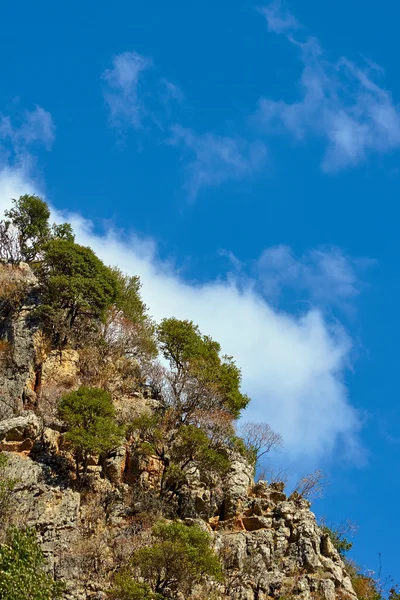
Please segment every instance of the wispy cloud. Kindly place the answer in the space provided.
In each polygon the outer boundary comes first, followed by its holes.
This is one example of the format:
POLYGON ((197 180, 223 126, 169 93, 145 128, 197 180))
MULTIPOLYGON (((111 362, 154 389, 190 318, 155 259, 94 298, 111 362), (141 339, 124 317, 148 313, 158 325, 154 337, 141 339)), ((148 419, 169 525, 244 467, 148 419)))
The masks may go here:
POLYGON ((189 129, 177 125, 172 127, 173 136, 169 142, 174 145, 182 145, 185 150, 184 159, 188 156, 188 162, 185 168, 186 172, 186 180, 185 187, 191 199, 195 198, 202 187, 215 186, 230 180, 240 180, 257 172, 265 164, 267 153, 265 145, 261 142, 250 142, 240 137, 221 136, 212 133, 198 134, 189 129))
POLYGON ((16 153, 25 153, 28 147, 37 143, 44 145, 46 149, 50 149, 55 137, 55 127, 51 115, 40 106, 36 106, 32 111, 25 110, 13 120, 11 116, 0 113, 0 139, 5 143, 9 142, 16 153))
POLYGON ((284 11, 282 3, 274 2, 262 10, 266 18, 269 30, 285 35, 290 42, 298 48, 303 64, 303 69, 300 80, 301 97, 298 101, 290 103, 283 100, 260 99, 256 119, 257 124, 268 134, 283 132, 289 133, 301 142, 309 136, 319 137, 326 142, 326 150, 321 167, 326 171, 335 171, 364 162, 371 152, 384 153, 400 147, 400 109, 394 102, 390 93, 376 82, 376 78, 380 73, 375 64, 366 61, 362 67, 344 57, 332 63, 325 57, 323 49, 316 38, 310 37, 301 42, 292 37, 301 26, 289 11, 284 11))
POLYGON ((297 258, 288 246, 281 245, 266 249, 261 256, 257 263, 258 276, 263 284, 263 291, 269 299, 279 299, 282 294, 288 291, 295 291, 297 302, 303 302, 326 309, 331 306, 336 306, 346 309, 351 306, 351 302, 366 288, 360 276, 369 267, 375 265, 376 261, 365 258, 361 259, 346 255, 342 249, 337 247, 318 248, 307 251, 301 257, 297 258))
POLYGON ((112 125, 118 127, 127 124, 139 129, 143 125, 143 120, 146 114, 146 107, 141 95, 140 85, 143 74, 153 66, 152 59, 139 54, 135 52, 124 52, 114 57, 112 67, 104 72, 102 76, 105 82, 104 93, 105 100, 109 108, 112 125))
POLYGON ((36 167, 37 162, 35 152, 40 146, 49 151, 55 138, 55 127, 51 115, 40 106, 36 106, 32 111, 24 110, 11 116, 0 113, 0 203, 9 202, 12 197, 17 197, 26 193, 40 192, 41 186, 38 180, 39 172, 36 167))
POLYGON ((277 0, 272 2, 267 6, 259 9, 260 12, 265 15, 269 31, 281 34, 290 34, 302 28, 301 24, 297 20, 287 9, 282 1, 277 0))
POLYGON ((225 136, 210 132, 200 134, 190 128, 184 127, 181 123, 180 114, 175 115, 175 108, 181 106, 185 99, 184 94, 180 87, 165 77, 153 77, 151 81, 146 79, 146 74, 154 65, 152 60, 135 52, 127 52, 114 57, 113 66, 102 75, 106 83, 104 95, 110 110, 111 123, 119 130, 129 126, 139 129, 143 127, 145 121, 148 126, 146 133, 153 135, 156 139, 172 146, 181 146, 184 150, 182 158, 185 181, 183 187, 186 191, 190 200, 194 200, 202 188, 220 185, 230 180, 240 180, 255 173, 265 163, 266 147, 262 142, 250 142, 238 136, 225 136))

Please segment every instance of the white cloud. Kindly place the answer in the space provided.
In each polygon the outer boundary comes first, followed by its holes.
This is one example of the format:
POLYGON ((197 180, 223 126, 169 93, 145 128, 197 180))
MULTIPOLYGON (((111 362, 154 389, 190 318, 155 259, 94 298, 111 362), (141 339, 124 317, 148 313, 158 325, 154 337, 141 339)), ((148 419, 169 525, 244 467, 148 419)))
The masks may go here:
MULTIPOLYGON (((221 342, 223 351, 234 356, 243 371, 243 389, 253 398, 244 418, 269 422, 284 437, 287 459, 314 463, 330 457, 334 450, 341 455, 347 451, 353 458, 357 458, 360 449, 357 438, 359 423, 358 414, 351 405, 344 380, 347 369, 350 365, 351 339, 340 325, 330 325, 320 310, 313 308, 296 317, 274 307, 256 290, 255 282, 248 279, 245 284, 230 273, 224 278, 201 284, 189 283, 183 280, 172 263, 166 263, 157 258, 157 248, 153 240, 145 239, 110 230, 102 234, 95 231, 91 222, 78 215, 69 215, 53 210, 53 218, 59 221, 70 220, 77 234, 77 240, 93 249, 107 264, 118 265, 124 272, 140 275, 143 285, 143 297, 157 321, 166 316, 191 319, 199 324, 201 330, 221 342)), ((350 297, 358 291, 356 278, 344 257, 323 255, 313 259, 317 265, 316 274, 291 257, 290 250, 286 248, 281 251, 274 249, 264 253, 261 263, 266 269, 266 263, 276 276, 282 270, 284 279, 292 262, 295 266, 297 280, 304 276, 311 281, 311 286, 320 284, 323 279, 335 281, 332 293, 350 297)), ((28 192, 41 192, 23 172, 4 169, 0 173, 0 215, 10 204, 9 198, 28 192)))
POLYGON ((173 136, 169 143, 176 145, 183 145, 185 152, 183 158, 188 161, 186 167, 186 180, 185 187, 191 199, 195 198, 201 188, 218 185, 230 180, 240 180, 257 172, 264 166, 267 156, 266 146, 261 142, 250 142, 239 137, 222 136, 211 133, 207 133, 200 135, 189 129, 177 125, 172 128, 173 136))
POLYGON ((143 73, 152 67, 152 60, 133 51, 121 53, 114 58, 112 68, 105 71, 102 76, 106 83, 104 91, 104 97, 110 109, 111 121, 113 125, 119 127, 125 123, 129 123, 136 128, 141 128, 143 119, 146 114, 146 108, 140 93, 140 84, 143 73))
POLYGON ((301 97, 297 102, 290 103, 263 98, 259 102, 256 121, 267 133, 288 132, 300 141, 311 135, 323 139, 326 144, 326 151, 321 165, 325 171, 335 171, 364 162, 371 152, 384 153, 400 147, 400 111, 398 106, 394 103, 390 92, 379 86, 374 79, 382 73, 372 62, 366 62, 363 69, 344 57, 335 62, 328 62, 318 41, 310 36, 303 44, 294 40, 292 34, 300 26, 290 13, 282 11, 282 4, 274 2, 263 10, 270 31, 286 34, 288 40, 298 48, 304 65, 300 81, 301 97))

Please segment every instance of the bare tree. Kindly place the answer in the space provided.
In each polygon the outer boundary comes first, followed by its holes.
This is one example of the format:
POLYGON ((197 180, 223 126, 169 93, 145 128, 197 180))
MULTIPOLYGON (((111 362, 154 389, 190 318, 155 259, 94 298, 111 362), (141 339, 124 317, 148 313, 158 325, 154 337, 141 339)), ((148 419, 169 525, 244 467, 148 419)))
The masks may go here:
POLYGON ((319 521, 319 527, 327 527, 332 530, 334 530, 340 539, 341 539, 347 536, 352 537, 357 533, 359 527, 358 524, 350 519, 346 519, 338 523, 328 523, 325 517, 321 517, 319 521))
POLYGON ((22 259, 18 237, 18 233, 15 227, 14 227, 8 222, 0 221, 0 262, 11 264, 18 264, 22 259))
POLYGON ((298 482, 293 492, 309 500, 315 499, 323 497, 326 487, 328 483, 326 474, 320 469, 316 469, 316 470, 302 477, 298 482))
POLYGON ((292 474, 289 469, 289 467, 280 469, 270 465, 269 466, 261 469, 257 474, 257 481, 267 481, 269 484, 274 483, 283 483, 287 485, 292 474))
POLYGON ((242 438, 247 448, 254 456, 256 465, 264 455, 274 450, 283 446, 283 441, 282 436, 271 428, 269 424, 265 423, 247 422, 242 425, 239 429, 239 434, 242 438))

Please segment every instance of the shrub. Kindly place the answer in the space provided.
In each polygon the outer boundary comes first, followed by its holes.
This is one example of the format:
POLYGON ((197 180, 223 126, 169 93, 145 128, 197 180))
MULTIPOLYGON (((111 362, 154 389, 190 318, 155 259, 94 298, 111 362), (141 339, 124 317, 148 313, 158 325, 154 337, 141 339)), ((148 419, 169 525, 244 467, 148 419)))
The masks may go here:
POLYGON ((302 477, 298 482, 293 493, 303 497, 309 500, 315 499, 323 497, 327 483, 327 479, 325 473, 319 469, 316 470, 302 477))
POLYGON ((140 549, 133 554, 131 564, 132 570, 140 575, 144 582, 148 584, 152 591, 164 597, 167 590, 171 589, 175 592, 188 593, 195 584, 201 582, 206 576, 218 581, 222 581, 222 569, 218 558, 210 545, 211 540, 209 534, 195 526, 188 526, 178 522, 161 522, 153 528, 154 543, 148 547, 140 549))
POLYGON ((114 581, 114 585, 112 590, 109 594, 110 599, 115 600, 162 600, 163 596, 160 595, 153 592, 148 584, 135 581, 128 571, 124 571, 117 574, 114 581))
POLYGON ((332 543, 342 557, 344 557, 351 549, 353 545, 347 538, 348 535, 353 535, 357 530, 357 525, 351 521, 347 520, 338 525, 334 526, 327 526, 323 520, 320 526, 322 532, 328 535, 332 543))
POLYGON ((0 455, 0 542, 1 540, 1 534, 8 529, 9 522, 14 509, 11 503, 14 488, 16 484, 16 480, 8 476, 7 469, 8 460, 6 455, 1 452, 0 455))
POLYGON ((0 600, 53 600, 61 598, 63 586, 60 582, 56 582, 44 571, 44 557, 36 539, 36 533, 31 529, 22 530, 12 527, 8 533, 6 543, 0 546, 0 600))
POLYGON ((78 478, 80 474, 80 466, 82 465, 84 475, 87 471, 89 455, 108 451, 119 444, 123 436, 123 429, 117 426, 114 419, 115 413, 110 394, 103 389, 82 387, 75 391, 64 395, 59 404, 58 411, 60 416, 67 424, 69 428, 65 439, 70 442, 74 450, 76 463, 76 471, 78 478))

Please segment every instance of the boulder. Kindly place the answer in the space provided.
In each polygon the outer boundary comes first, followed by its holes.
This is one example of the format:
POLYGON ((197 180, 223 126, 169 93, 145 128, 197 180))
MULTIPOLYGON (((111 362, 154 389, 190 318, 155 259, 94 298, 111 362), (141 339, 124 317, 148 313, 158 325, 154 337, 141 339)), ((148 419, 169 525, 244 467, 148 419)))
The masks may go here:
POLYGON ((0 421, 0 450, 7 451, 23 451, 32 449, 35 440, 41 435, 42 429, 42 421, 32 412, 29 411, 19 416, 6 419, 0 421))

